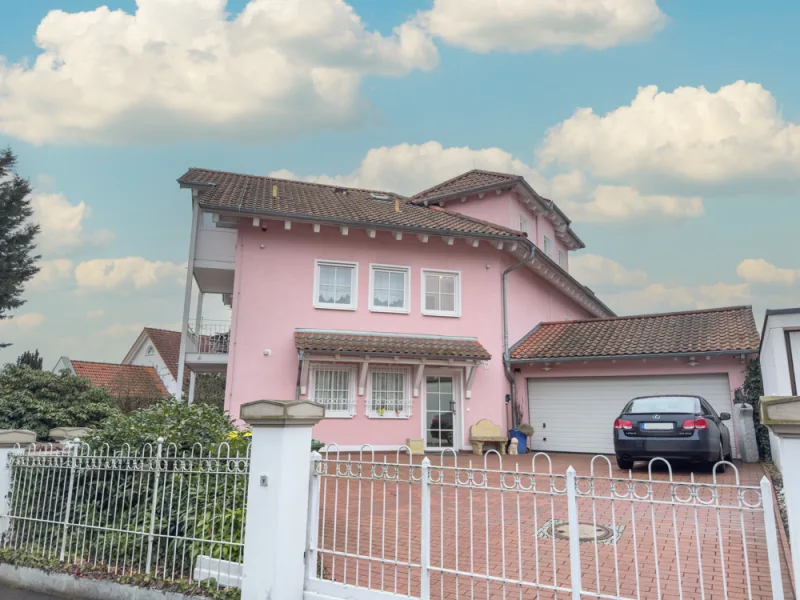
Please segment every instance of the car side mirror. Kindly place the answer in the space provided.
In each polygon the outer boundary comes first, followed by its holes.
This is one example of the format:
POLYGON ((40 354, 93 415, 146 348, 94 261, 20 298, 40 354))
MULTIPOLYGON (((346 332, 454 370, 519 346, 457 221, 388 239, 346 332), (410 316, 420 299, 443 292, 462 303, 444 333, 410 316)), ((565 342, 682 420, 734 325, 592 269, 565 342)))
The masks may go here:
POLYGON ((720 413, 720 420, 724 421, 732 419, 730 413, 722 412, 724 413, 720 413))

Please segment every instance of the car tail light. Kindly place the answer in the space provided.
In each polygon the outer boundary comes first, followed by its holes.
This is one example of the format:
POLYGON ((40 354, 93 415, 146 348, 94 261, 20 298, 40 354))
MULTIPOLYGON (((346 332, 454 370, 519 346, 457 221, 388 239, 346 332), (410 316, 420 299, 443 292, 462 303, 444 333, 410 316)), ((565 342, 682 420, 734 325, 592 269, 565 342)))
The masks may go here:
POLYGON ((703 430, 708 429, 708 421, 704 418, 700 417, 700 418, 685 421, 683 425, 683 429, 690 430, 703 430))
POLYGON ((617 429, 631 430, 633 427, 632 422, 628 420, 616 419, 614 423, 614 428, 617 429))

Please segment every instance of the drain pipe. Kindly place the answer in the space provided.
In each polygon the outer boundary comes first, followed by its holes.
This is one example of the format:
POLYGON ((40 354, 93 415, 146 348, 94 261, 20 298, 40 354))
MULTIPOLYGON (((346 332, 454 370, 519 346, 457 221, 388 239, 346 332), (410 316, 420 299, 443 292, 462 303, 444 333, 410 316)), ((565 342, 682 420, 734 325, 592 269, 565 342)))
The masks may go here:
POLYGON ((300 350, 298 354, 299 356, 297 378, 296 387, 296 391, 295 400, 298 401, 300 400, 301 391, 301 387, 302 381, 301 382, 302 372, 302 368, 304 357, 304 351, 300 350))
POLYGON ((507 275, 519 268, 532 261, 536 256, 536 248, 529 242, 530 246, 527 254, 522 260, 506 269, 502 274, 502 305, 503 327, 503 361, 505 374, 510 384, 511 396, 511 415, 512 429, 516 429, 519 424, 515 422, 516 420, 515 408, 517 405, 517 392, 515 379, 511 370, 509 348, 508 317, 507 294, 507 275))

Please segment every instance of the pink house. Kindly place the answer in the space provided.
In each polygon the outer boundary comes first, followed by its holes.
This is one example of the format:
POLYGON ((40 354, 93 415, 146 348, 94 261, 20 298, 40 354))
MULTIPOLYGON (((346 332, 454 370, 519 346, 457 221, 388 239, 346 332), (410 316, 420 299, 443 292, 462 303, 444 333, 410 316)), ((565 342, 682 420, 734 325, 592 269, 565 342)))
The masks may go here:
POLYGON ((535 450, 609 452, 612 422, 626 400, 641 392, 666 393, 686 390, 703 395, 720 411, 730 412, 733 391, 742 384, 743 360, 757 351, 759 340, 750 307, 620 318, 569 273, 569 253, 585 247, 555 203, 538 195, 520 176, 473 170, 408 198, 385 191, 364 190, 191 168, 177 181, 192 192, 193 213, 178 381, 189 368, 191 402, 195 372, 211 371, 227 373, 226 408, 236 417, 241 404, 259 399, 310 399, 326 405, 326 419, 313 431, 316 438, 348 448, 396 449, 411 439, 423 439, 427 448, 470 449, 469 427, 486 418, 506 429, 528 421, 536 431, 531 441, 535 450), (220 293, 233 314, 230 323, 203 319, 203 297, 220 293), (189 318, 196 289, 195 314, 189 318))

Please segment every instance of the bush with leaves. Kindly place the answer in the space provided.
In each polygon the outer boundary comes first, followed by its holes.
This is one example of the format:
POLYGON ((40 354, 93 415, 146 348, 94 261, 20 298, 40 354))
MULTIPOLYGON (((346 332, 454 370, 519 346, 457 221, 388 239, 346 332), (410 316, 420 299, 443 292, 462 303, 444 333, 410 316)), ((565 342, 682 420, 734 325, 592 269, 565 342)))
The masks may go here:
POLYGON ((761 366, 759 360, 751 360, 747 362, 745 379, 743 389, 745 401, 753 406, 755 431, 760 460, 764 462, 772 462, 771 447, 768 428, 760 424, 760 399, 764 393, 761 366))
POLYGON ((40 440, 49 439, 49 430, 56 427, 92 427, 117 414, 115 399, 102 388, 93 387, 89 381, 66 372, 59 374, 8 364, 0 372, 0 429, 26 429, 34 431, 40 440))

